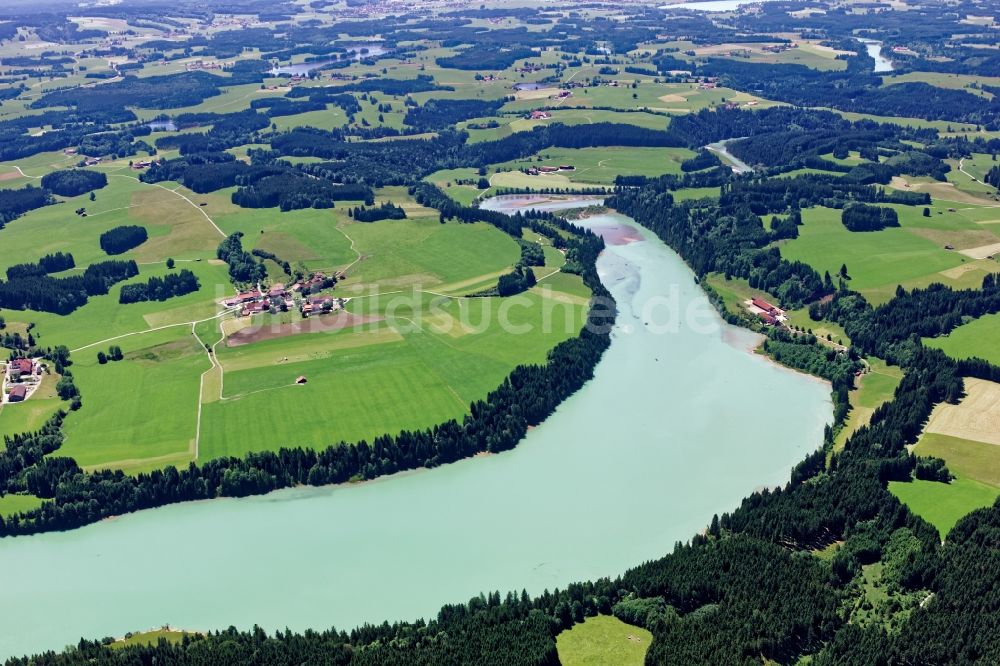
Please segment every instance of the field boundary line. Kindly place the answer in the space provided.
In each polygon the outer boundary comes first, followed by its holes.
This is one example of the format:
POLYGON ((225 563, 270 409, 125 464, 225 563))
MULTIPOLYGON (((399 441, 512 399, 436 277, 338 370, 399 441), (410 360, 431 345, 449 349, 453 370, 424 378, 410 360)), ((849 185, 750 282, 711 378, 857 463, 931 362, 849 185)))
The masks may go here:
POLYGON ((210 317, 199 320, 175 323, 147 329, 139 331, 135 331, 114 336, 101 340, 70 350, 71 353, 81 351, 103 344, 128 337, 145 334, 176 327, 185 326, 191 326, 218 318, 234 310, 226 309, 210 317))
POLYGON ((222 238, 226 238, 227 236, 209 215, 205 212, 203 208, 184 195, 179 192, 166 187, 158 183, 145 183, 138 178, 133 176, 128 176, 121 174, 112 174, 112 176, 131 179, 143 184, 159 188, 181 198, 198 211, 211 225, 222 238))

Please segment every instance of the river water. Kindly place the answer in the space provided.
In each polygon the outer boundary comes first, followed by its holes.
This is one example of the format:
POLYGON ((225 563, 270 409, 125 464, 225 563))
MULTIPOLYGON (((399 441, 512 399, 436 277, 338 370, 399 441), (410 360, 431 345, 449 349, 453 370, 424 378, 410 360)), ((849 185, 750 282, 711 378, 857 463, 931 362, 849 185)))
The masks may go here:
POLYGON ((462 602, 481 591, 526 589, 533 594, 575 581, 623 573, 627 568, 664 554, 706 526, 713 514, 729 510, 755 488, 785 482, 793 465, 819 444, 831 411, 828 385, 781 368, 749 352, 757 337, 721 323, 681 260, 659 240, 621 215, 604 215, 584 222, 596 230, 612 230, 614 242, 599 259, 599 272, 621 308, 611 344, 592 380, 513 451, 351 486, 292 489, 259 497, 181 504, 133 514, 69 532, 0 540, 0 657, 62 647, 82 637, 116 636, 168 623, 191 630, 260 625, 268 629, 340 626, 434 615, 443 603, 462 602), (674 310, 686 313, 672 332, 656 331, 674 310))
POLYGON ((861 40, 865 45, 868 55, 875 59, 875 64, 873 70, 876 73, 893 71, 893 65, 891 59, 885 58, 882 54, 883 43, 879 40, 861 40))

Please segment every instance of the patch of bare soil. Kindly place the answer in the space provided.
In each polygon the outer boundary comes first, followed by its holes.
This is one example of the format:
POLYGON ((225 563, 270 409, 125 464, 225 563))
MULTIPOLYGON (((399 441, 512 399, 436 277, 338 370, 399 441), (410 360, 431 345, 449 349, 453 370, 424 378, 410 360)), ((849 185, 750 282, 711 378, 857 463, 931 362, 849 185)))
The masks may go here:
POLYGON ((233 333, 227 339, 225 344, 229 347, 235 347, 271 339, 309 333, 318 333, 329 332, 380 321, 384 317, 372 315, 357 315, 344 312, 336 314, 318 315, 290 323, 259 326, 249 326, 233 333))

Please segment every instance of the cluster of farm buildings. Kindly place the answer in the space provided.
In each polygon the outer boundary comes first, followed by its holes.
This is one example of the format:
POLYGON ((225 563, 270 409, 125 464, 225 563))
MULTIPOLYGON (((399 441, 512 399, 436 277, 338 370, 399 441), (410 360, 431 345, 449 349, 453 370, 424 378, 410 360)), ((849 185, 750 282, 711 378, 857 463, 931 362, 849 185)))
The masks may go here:
POLYGON ((36 360, 28 358, 15 358, 7 362, 4 374, 4 387, 10 386, 9 390, 4 391, 3 402, 15 403, 25 401, 34 391, 40 382, 40 375, 43 369, 42 365, 36 360))
POLYGON ((276 283, 265 291, 259 288, 243 292, 223 301, 224 306, 234 309, 238 308, 241 316, 250 316, 267 312, 292 311, 297 307, 303 317, 330 313, 342 309, 346 303, 345 299, 322 294, 309 296, 316 291, 332 286, 336 281, 320 272, 312 274, 308 279, 300 280, 288 287, 282 283, 276 283))
POLYGON ((759 317, 765 324, 773 326, 781 324, 787 320, 784 311, 760 297, 754 297, 744 303, 749 311, 759 317))
POLYGON ((574 171, 575 167, 572 165, 561 165, 557 166, 548 166, 530 167, 524 170, 524 173, 535 176, 541 174, 556 173, 562 171, 574 171))

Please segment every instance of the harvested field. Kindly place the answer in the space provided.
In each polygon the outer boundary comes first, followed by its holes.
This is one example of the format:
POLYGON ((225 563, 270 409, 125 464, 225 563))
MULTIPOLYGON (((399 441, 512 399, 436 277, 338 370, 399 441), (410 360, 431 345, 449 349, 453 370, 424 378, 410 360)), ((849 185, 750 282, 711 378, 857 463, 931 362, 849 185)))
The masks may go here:
POLYGON ((675 94, 668 94, 661 96, 657 99, 666 103, 679 103, 681 104, 686 103, 686 99, 683 95, 675 94))
POLYGON ((260 326, 251 325, 236 331, 226 338, 226 347, 236 347, 262 341, 308 333, 322 333, 336 331, 351 327, 357 327, 376 322, 381 321, 383 317, 374 315, 357 315, 345 312, 316 316, 304 319, 298 322, 260 326))
POLYGON ((988 443, 1000 446, 1000 384, 973 378, 965 378, 966 397, 957 405, 943 403, 935 407, 924 431, 934 433, 968 440, 988 443))
POLYGON ((984 259, 992 256, 1000 252, 1000 242, 961 250, 960 253, 975 259, 984 259))

